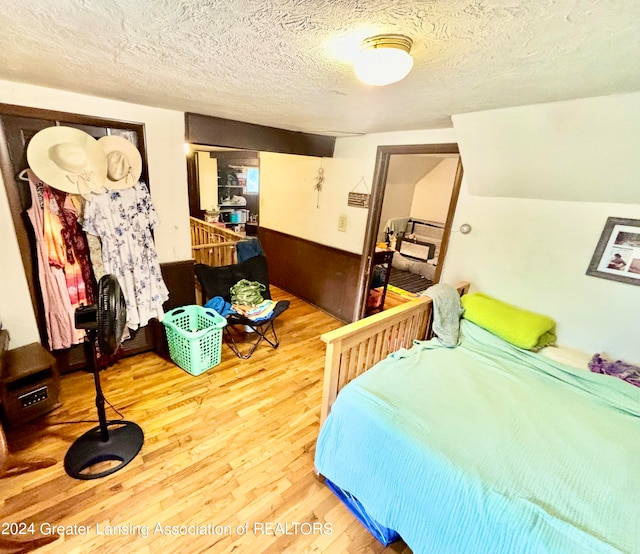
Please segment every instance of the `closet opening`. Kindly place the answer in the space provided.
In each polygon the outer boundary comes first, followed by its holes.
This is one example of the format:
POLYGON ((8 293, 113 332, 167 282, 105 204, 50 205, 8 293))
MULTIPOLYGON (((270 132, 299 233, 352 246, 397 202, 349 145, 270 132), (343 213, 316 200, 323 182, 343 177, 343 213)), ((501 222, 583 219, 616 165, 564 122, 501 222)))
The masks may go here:
MULTIPOLYGON (((4 104, 0 104, 0 167, 26 278, 42 345, 48 347, 49 340, 42 288, 39 279, 36 240, 33 227, 27 212, 33 201, 30 185, 26 172, 28 168, 27 149, 30 141, 38 132, 49 127, 64 126, 82 131, 95 139, 110 136, 118 136, 127 140, 139 151, 141 159, 140 179, 149 187, 144 125, 77 114, 4 104)), ((52 349, 60 371, 65 372, 89 367, 89 354, 84 341, 66 348, 52 349)), ((123 355, 130 355, 156 348, 158 331, 155 325, 145 325, 131 332, 131 338, 123 343, 123 355)))

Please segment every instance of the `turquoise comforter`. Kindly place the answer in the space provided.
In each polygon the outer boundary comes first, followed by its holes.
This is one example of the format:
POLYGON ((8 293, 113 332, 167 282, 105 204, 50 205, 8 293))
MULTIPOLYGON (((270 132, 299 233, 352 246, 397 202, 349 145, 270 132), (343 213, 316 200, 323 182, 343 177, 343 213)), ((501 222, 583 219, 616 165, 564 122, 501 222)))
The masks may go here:
POLYGON ((399 351, 342 389, 317 440, 315 463, 320 473, 359 499, 373 519, 398 532, 415 553, 489 554, 640 553, 640 389, 615 378, 574 369, 513 346, 468 321, 461 322, 462 343, 455 349, 440 347, 436 340, 418 343, 412 349, 399 351))

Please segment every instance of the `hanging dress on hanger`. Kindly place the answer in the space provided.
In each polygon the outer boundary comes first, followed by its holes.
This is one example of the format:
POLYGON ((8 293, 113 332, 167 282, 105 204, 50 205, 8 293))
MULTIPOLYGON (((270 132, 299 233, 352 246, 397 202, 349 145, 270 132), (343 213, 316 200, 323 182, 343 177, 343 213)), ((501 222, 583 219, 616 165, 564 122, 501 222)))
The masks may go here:
POLYGON ((61 226, 61 234, 68 262, 80 267, 80 273, 84 288, 85 299, 80 301, 90 305, 97 303, 97 287, 93 277, 89 255, 89 250, 84 232, 78 222, 78 211, 72 197, 81 198, 79 194, 73 195, 50 187, 49 192, 58 207, 61 226))
POLYGON ((36 242, 38 275, 44 310, 45 320, 49 349, 55 350, 68 348, 80 342, 82 338, 75 329, 74 314, 67 288, 65 276, 62 267, 50 265, 44 235, 44 206, 43 189, 45 185, 35 175, 31 170, 27 170, 27 174, 32 201, 27 213, 32 226, 36 242))
POLYGON ((168 298, 168 291, 161 274, 160 266, 152 235, 152 230, 158 222, 148 189, 144 182, 140 181, 135 185, 128 188, 108 191, 99 195, 92 195, 85 205, 84 222, 84 230, 88 233, 99 236, 101 240, 104 266, 106 272, 116 275, 126 300, 127 316, 127 326, 132 330, 145 325, 154 317, 161 321, 164 314, 162 305, 168 298))
MULTIPOLYGON (((92 282, 95 286, 96 295, 97 293, 97 284, 106 273, 104 269, 104 265, 102 257, 102 251, 101 242, 98 236, 82 232, 82 235, 86 241, 88 249, 88 256, 91 268, 92 282)), ((79 228, 83 230, 84 220, 84 216, 85 200, 80 194, 72 194, 70 196, 76 211, 79 228)))
MULTIPOLYGON (((68 247, 63 236, 64 228, 63 219, 64 215, 63 211, 68 208, 58 202, 59 198, 56 190, 46 185, 43 190, 44 204, 44 238, 47 249, 49 264, 63 269, 65 277, 67 289, 73 312, 82 305, 88 305, 85 283, 82 276, 82 269, 72 249, 68 247)), ((84 330, 77 330, 78 339, 83 339, 85 335, 84 330)))

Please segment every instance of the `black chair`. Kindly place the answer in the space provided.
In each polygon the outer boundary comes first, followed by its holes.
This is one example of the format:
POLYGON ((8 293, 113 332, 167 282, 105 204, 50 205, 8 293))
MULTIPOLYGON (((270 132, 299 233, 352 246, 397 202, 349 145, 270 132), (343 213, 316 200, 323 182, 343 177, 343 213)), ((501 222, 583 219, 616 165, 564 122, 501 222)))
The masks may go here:
MULTIPOLYGON (((265 289, 262 294, 265 299, 271 299, 269 284, 267 261, 264 256, 258 255, 237 264, 219 267, 215 267, 204 264, 195 264, 195 271, 196 276, 201 285, 205 302, 215 297, 222 297, 225 301, 230 302, 230 289, 240 280, 256 281, 264 285, 265 289)), ((248 359, 263 340, 276 349, 280 344, 274 326, 275 319, 286 310, 290 304, 288 300, 281 300, 276 303, 270 316, 266 319, 255 321, 239 314, 233 313, 226 316, 227 324, 225 331, 227 342, 232 350, 239 358, 248 359), (245 353, 241 352, 238 338, 248 327, 256 334, 256 339, 245 353)))

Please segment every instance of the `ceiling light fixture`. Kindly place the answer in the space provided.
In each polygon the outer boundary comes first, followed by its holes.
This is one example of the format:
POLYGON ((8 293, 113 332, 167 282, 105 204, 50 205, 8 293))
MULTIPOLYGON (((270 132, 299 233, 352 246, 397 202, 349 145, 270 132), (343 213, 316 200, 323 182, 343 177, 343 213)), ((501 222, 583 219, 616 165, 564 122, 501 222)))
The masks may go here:
POLYGON ((412 40, 404 35, 392 34, 375 35, 364 40, 361 45, 361 52, 354 65, 355 72, 359 79, 368 84, 378 86, 387 85, 399 81, 408 75, 413 66, 413 59, 410 54, 412 40))

